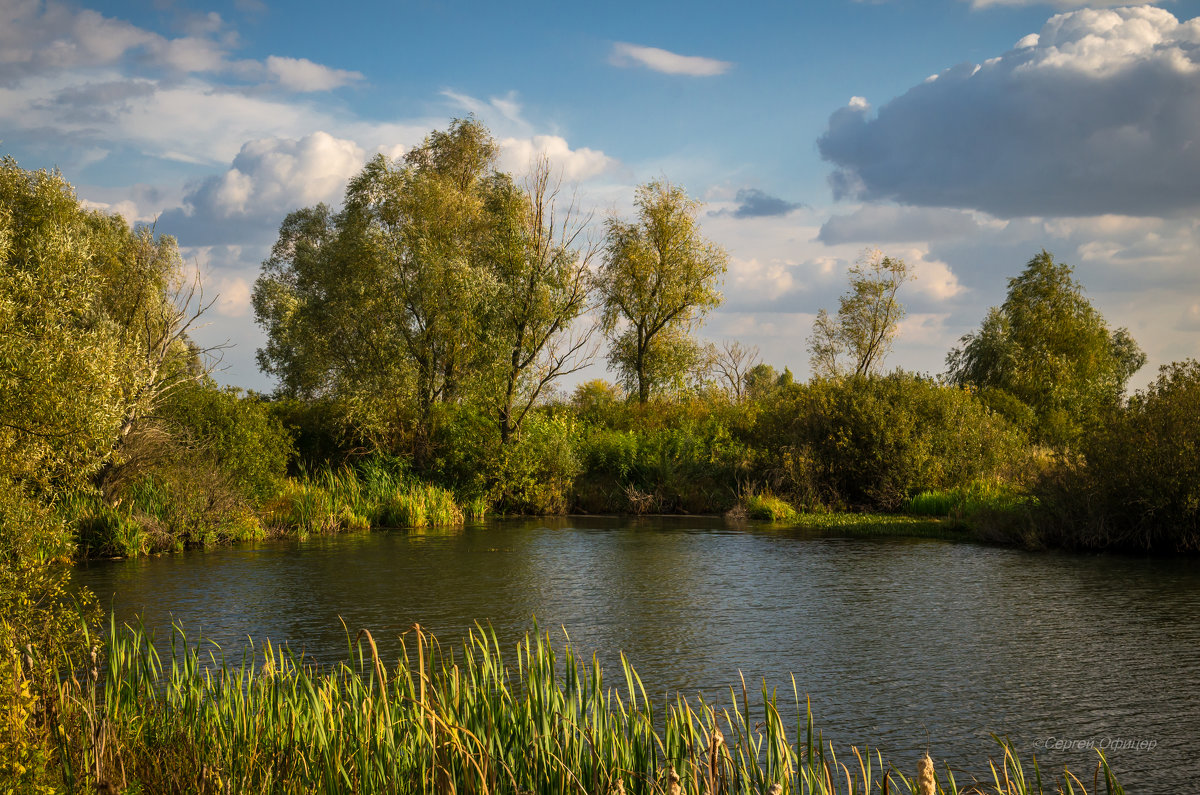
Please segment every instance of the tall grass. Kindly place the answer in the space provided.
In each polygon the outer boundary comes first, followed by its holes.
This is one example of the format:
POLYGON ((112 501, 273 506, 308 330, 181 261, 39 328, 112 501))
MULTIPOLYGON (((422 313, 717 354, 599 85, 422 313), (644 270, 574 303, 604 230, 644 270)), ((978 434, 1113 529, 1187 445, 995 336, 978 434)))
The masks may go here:
POLYGON ((478 498, 469 504, 466 511, 458 505, 454 493, 440 487, 415 481, 399 466, 375 459, 369 459, 353 466, 321 470, 315 473, 302 472, 300 477, 286 480, 282 492, 266 506, 266 522, 278 533, 294 533, 302 538, 312 534, 365 531, 374 526, 416 528, 461 526, 465 515, 480 519, 487 511, 487 501, 478 498))
POLYGON ((990 511, 1005 511, 1028 504, 1031 498, 1017 492, 1010 485, 997 482, 975 481, 968 485, 947 490, 924 491, 910 498, 904 508, 904 512, 912 515, 946 517, 959 522, 968 522, 973 516, 990 511))
MULTIPOLYGON (((609 689, 597 661, 580 660, 568 645, 560 652, 536 631, 517 646, 515 668, 505 663, 496 634, 482 627, 472 633, 457 653, 447 651, 417 626, 406 636, 404 654, 394 668, 386 667, 366 630, 348 643, 349 659, 324 671, 287 650, 268 645, 234 663, 174 632, 169 659, 162 659, 144 630, 114 627, 88 671, 61 682, 52 714, 58 725, 54 735, 63 782, 68 788, 150 792, 325 793, 525 793, 543 795, 666 793, 670 795, 792 793, 803 795, 988 792, 997 795, 1088 794, 1080 779, 1066 773, 1060 783, 1046 784, 1036 764, 1028 768, 1006 742, 992 782, 961 791, 948 768, 939 776, 930 765, 912 778, 885 763, 880 755, 852 748, 839 755, 814 729, 811 712, 792 683, 796 723, 788 726, 774 691, 763 689, 753 706, 744 682, 730 692, 729 707, 678 698, 658 706, 648 699, 640 677, 623 656, 618 686, 609 689)), ((1092 792, 1123 793, 1101 755, 1092 792)))

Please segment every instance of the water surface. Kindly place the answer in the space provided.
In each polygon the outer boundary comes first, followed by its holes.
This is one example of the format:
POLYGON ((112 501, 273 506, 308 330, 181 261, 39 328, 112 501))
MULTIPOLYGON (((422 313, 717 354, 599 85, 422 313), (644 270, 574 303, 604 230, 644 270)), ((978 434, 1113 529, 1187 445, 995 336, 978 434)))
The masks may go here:
POLYGON ((1022 755, 1091 775, 1097 754, 1063 744, 1154 743, 1154 748, 1110 748, 1108 755, 1132 792, 1184 791, 1194 785, 1200 746, 1200 569, 1191 561, 1034 553, 928 540, 830 538, 790 530, 728 528, 719 520, 688 518, 627 520, 575 518, 492 522, 456 533, 421 535, 389 532, 262 544, 144 559, 90 563, 78 575, 126 620, 138 614, 162 635, 174 621, 235 651, 247 637, 284 643, 327 661, 344 658, 347 640, 339 616, 353 632, 369 627, 387 655, 399 654, 398 634, 417 622, 454 643, 478 621, 490 623, 509 649, 536 621, 585 652, 597 651, 616 685, 615 652, 624 649, 651 692, 720 697, 743 673, 753 689, 764 680, 790 695, 792 674, 802 694, 810 694, 817 724, 835 744, 869 744, 908 769, 926 748, 958 769, 982 776, 996 747, 990 734, 1009 735, 1022 755))

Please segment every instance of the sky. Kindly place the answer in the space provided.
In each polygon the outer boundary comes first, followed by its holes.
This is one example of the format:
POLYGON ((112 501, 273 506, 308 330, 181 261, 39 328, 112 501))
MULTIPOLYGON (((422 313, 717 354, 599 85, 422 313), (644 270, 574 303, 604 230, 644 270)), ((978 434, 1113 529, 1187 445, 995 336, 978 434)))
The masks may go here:
MULTIPOLYGON (((547 154, 598 222, 612 213, 629 218, 636 185, 665 177, 702 201, 701 230, 730 253, 724 305, 709 315, 699 335, 757 346, 764 362, 808 376, 807 339, 819 308, 835 310, 851 264, 875 247, 912 265, 917 277, 898 296, 908 310, 888 365, 934 374, 943 372, 946 352, 1004 298, 1007 281, 1044 248, 1069 265, 1112 327, 1127 327, 1149 355, 1133 386, 1148 384, 1159 365, 1200 354, 1200 0, 1145 6, 1013 0, 607 3, 361 2, 335 6, 308 2, 152 0, 85 4, 0 0, 0 151, 28 169, 58 167, 87 203, 174 236, 214 302, 196 336, 205 344, 231 343, 215 376, 222 382, 269 392, 274 383, 256 369, 254 352, 264 342, 249 302, 254 282, 287 213, 320 202, 338 205, 347 181, 376 153, 398 156, 453 120, 474 113, 501 143, 501 166, 519 176, 537 153, 547 154)), ((602 361, 582 377, 604 376, 602 361)))

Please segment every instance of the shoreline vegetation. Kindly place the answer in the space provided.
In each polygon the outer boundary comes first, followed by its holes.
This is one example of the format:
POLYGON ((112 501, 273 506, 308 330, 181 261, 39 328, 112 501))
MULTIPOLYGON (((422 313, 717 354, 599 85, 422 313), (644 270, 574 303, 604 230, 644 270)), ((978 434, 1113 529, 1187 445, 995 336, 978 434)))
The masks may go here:
MULTIPOLYGON (((1125 329, 1110 329, 1068 267, 1043 250, 1010 279, 1005 299, 949 352, 941 376, 885 368, 905 311, 899 296, 914 273, 903 260, 870 250, 846 270, 847 288, 835 309, 819 311, 808 341, 812 377, 803 383, 735 340, 705 342, 697 336, 706 315, 720 304, 729 255, 702 235, 700 204, 664 178, 636 188, 631 219, 611 216, 595 224, 566 196, 549 161, 536 162, 523 182, 498 169, 498 144, 481 122, 458 118, 396 160, 378 154, 349 182, 341 208, 316 205, 289 214, 253 288, 252 307, 266 339, 257 362, 279 386, 270 396, 219 385, 211 375, 221 351, 197 344, 194 333, 215 300, 183 262, 175 239, 88 207, 59 172, 25 171, 9 156, 0 161, 0 703, 0 769, 9 777, 58 765, 54 730, 61 673, 94 669, 92 635, 99 613, 69 586, 72 559, 142 555, 269 536, 367 531, 372 526, 449 527, 483 515, 713 514, 875 533, 947 532, 1022 547, 1190 555, 1200 549, 1200 361, 1166 364, 1152 384, 1130 396, 1125 386, 1147 358, 1125 329), (610 376, 563 389, 564 379, 597 361, 603 346, 610 376)), ((53 790, 34 774, 27 791, 53 790)), ((86 731, 103 730, 95 710, 86 731)))
MULTIPOLYGON (((347 639, 347 659, 323 668, 269 642, 232 660, 175 629, 164 654, 142 627, 117 627, 110 618, 110 629, 92 651, 90 664, 54 685, 42 731, 51 755, 29 759, 15 781, 56 781, 70 791, 291 793, 569 793, 693 795, 873 795, 877 793, 924 795, 1097 795, 1124 794, 1102 752, 1093 771, 1056 775, 1020 758, 1012 743, 999 739, 989 779, 968 782, 947 763, 939 770, 927 753, 914 770, 901 770, 870 749, 837 748, 816 730, 810 706, 794 685, 782 702, 774 689, 751 693, 744 680, 717 701, 648 698, 638 674, 622 655, 617 684, 607 682, 596 658, 581 660, 567 643, 561 650, 536 628, 516 646, 516 667, 508 663, 492 630, 477 626, 459 649, 447 649, 417 625, 402 637, 403 651, 394 667, 381 660, 373 637, 365 630, 347 639)), ((38 664, 32 659, 14 665, 23 693, 38 664)))

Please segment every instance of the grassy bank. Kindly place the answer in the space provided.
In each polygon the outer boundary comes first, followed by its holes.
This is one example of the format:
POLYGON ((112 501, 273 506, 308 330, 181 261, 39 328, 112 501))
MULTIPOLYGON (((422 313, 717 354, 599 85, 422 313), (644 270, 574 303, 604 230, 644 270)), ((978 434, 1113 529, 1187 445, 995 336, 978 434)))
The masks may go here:
MULTIPOLYGON (((74 495, 60 505, 60 510, 77 532, 80 557, 129 557, 268 538, 295 538, 386 529, 451 529, 485 517, 490 512, 487 498, 461 499, 451 490, 417 480, 399 467, 371 459, 355 464, 285 479, 278 492, 255 509, 244 508, 222 517, 189 508, 189 503, 150 482, 135 490, 136 500, 112 506, 93 493, 74 495)), ((736 524, 796 528, 816 534, 855 537, 902 537, 959 540, 995 540, 986 533, 1029 501, 1004 491, 975 485, 965 489, 923 492, 910 500, 903 513, 801 511, 769 492, 744 494, 724 516, 736 524)))
POLYGON ((517 646, 515 666, 506 662, 494 633, 480 628, 458 650, 445 649, 417 627, 407 635, 405 654, 393 668, 381 661, 369 632, 348 640, 349 660, 321 670, 270 644, 234 663, 176 633, 172 638, 170 659, 161 658, 143 630, 113 628, 86 668, 59 682, 30 676, 40 661, 17 658, 3 661, 28 697, 23 720, 9 723, 24 763, 7 762, 17 791, 224 792, 251 793, 592 793, 745 794, 989 793, 1009 795, 1052 793, 1122 792, 1101 755, 1091 791, 1068 772, 1057 783, 1002 743, 993 762, 994 779, 973 789, 928 762, 911 771, 897 769, 871 751, 825 744, 795 686, 785 707, 765 688, 752 699, 743 682, 724 704, 649 701, 636 671, 623 660, 618 683, 610 687, 596 661, 580 660, 569 646, 560 651, 536 632, 517 646))

